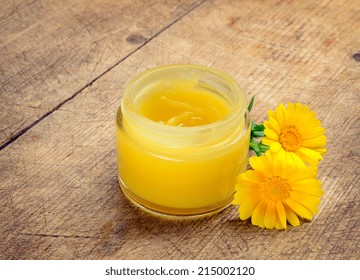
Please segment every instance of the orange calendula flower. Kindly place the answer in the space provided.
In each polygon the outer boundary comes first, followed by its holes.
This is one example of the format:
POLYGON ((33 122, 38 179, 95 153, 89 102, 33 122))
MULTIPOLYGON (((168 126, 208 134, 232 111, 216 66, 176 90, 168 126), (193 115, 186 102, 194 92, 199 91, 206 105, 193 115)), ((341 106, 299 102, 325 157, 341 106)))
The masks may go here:
POLYGON ((326 138, 324 134, 324 128, 320 126, 320 122, 316 117, 315 112, 309 110, 309 106, 304 106, 300 103, 289 103, 286 109, 282 102, 276 109, 275 111, 268 111, 269 120, 264 122, 265 130, 264 129, 265 136, 262 140, 263 144, 270 146, 270 150, 275 153, 278 153, 281 160, 284 161, 290 161, 300 166, 303 166, 307 163, 311 165, 317 165, 319 160, 323 159, 322 155, 326 153, 325 144, 326 146, 326 138))
POLYGON ((233 204, 239 205, 239 212, 241 220, 245 220, 251 217, 252 224, 265 228, 287 229, 287 221, 293 226, 299 226, 300 222, 299 217, 311 220, 318 211, 318 207, 320 203, 320 198, 323 194, 320 181, 315 179, 317 171, 312 166, 298 166, 286 161, 282 161, 278 154, 275 154, 268 151, 265 155, 259 157, 255 156, 250 158, 250 164, 253 169, 240 174, 236 187, 233 204))

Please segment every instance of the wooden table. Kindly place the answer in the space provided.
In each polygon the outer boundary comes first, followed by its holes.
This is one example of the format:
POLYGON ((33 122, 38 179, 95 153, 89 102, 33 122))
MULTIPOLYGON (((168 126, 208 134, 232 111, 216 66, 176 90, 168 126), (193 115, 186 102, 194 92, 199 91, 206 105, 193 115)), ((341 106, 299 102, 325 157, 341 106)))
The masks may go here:
POLYGON ((68 0, 10 1, 0 0, 0 117, 0 258, 5 259, 360 259, 359 155, 360 47, 360 0, 337 1, 247 0, 189 0, 145 1, 123 0, 74 1, 68 0), (251 119, 261 123, 267 116, 267 110, 273 109, 281 102, 303 102, 316 112, 326 130, 328 154, 319 169, 319 178, 323 183, 324 194, 318 214, 312 222, 303 222, 301 226, 283 231, 261 229, 239 219, 236 207, 230 207, 216 215, 198 220, 167 220, 149 215, 131 205, 118 188, 115 149, 115 113, 126 85, 130 78, 148 68, 171 63, 202 64, 222 70, 233 76, 244 89, 248 98, 257 96, 251 119))

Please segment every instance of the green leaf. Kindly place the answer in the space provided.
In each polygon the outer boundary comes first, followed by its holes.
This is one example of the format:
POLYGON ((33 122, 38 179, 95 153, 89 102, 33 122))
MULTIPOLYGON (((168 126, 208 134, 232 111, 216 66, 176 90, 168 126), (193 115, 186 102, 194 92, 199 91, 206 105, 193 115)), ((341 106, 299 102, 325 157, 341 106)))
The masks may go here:
POLYGON ((251 126, 251 137, 262 137, 266 136, 264 134, 264 130, 265 128, 263 124, 257 124, 252 121, 251 126))
MULTIPOLYGON (((266 145, 263 144, 261 140, 258 142, 255 141, 254 138, 263 137, 265 136, 264 132, 265 128, 263 124, 256 124, 252 119, 251 121, 251 131, 249 149, 253 151, 254 151, 257 156, 260 156, 267 151, 270 147, 266 145)), ((253 96, 248 106, 249 113, 252 109, 254 102, 254 100, 255 96, 253 96)))
POLYGON ((250 142, 250 146, 249 148, 255 152, 257 156, 260 156, 261 154, 261 152, 258 146, 258 142, 257 144, 251 137, 250 142))
POLYGON ((270 147, 262 143, 262 141, 258 142, 255 141, 254 138, 251 137, 250 139, 250 143, 249 148, 250 150, 254 151, 257 156, 260 156, 268 150, 269 150, 270 147))
POLYGON ((253 130, 257 124, 252 120, 251 121, 251 130, 253 130))
POLYGON ((255 137, 264 137, 265 135, 264 136, 264 131, 258 131, 254 130, 253 132, 252 130, 252 136, 255 137))
POLYGON ((265 128, 263 124, 256 124, 253 129, 256 131, 264 131, 265 128))
POLYGON ((251 112, 254 102, 254 97, 256 96, 253 96, 248 106, 248 111, 251 112))
POLYGON ((271 148, 270 147, 270 146, 263 144, 261 140, 258 144, 258 146, 261 152, 264 153, 271 148))

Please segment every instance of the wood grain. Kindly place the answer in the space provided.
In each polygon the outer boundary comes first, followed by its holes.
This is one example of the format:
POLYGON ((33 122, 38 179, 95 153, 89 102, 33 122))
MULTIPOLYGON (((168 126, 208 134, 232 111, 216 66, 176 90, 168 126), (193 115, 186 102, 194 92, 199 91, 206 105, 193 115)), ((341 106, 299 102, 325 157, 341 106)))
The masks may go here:
POLYGON ((82 90, 141 46, 145 44, 163 30, 202 2, 201 0, 169 1, 137 1, 129 0, 123 1, 103 0, 91 1, 87 0, 75 1, 10 1, 3 1, 0 18, 0 70, 0 94, 2 102, 0 104, 0 146, 12 141, 28 129, 39 119, 57 108, 60 103, 72 98, 82 90))
POLYGON ((73 98, 54 111, 0 152, 0 210, 0 258, 9 259, 359 259, 360 230, 359 183, 359 137, 360 63, 352 57, 360 50, 360 32, 359 7, 355 1, 214 1, 205 2, 129 56, 73 98), (236 208, 230 207, 217 215, 197 220, 165 220, 150 215, 134 207, 127 201, 118 188, 116 170, 114 118, 124 87, 131 77, 150 67, 171 63, 195 63, 214 67, 225 71, 237 79, 249 97, 256 95, 252 118, 260 122, 266 118, 266 111, 275 107, 278 103, 298 101, 309 105, 323 122, 328 140, 328 153, 318 172, 325 192, 318 214, 312 222, 303 221, 301 226, 282 231, 260 229, 238 219, 236 208))

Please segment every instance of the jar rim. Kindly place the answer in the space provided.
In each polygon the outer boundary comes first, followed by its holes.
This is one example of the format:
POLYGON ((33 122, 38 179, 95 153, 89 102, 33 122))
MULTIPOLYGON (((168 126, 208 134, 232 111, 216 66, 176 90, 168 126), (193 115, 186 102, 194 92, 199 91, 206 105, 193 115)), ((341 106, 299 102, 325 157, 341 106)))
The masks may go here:
POLYGON ((243 117, 246 110, 246 97, 243 91, 234 79, 227 74, 219 70, 207 66, 192 64, 171 64, 167 65, 161 65, 144 71, 130 80, 125 89, 121 102, 121 108, 124 115, 129 115, 134 121, 138 122, 150 129, 154 129, 159 132, 166 132, 166 134, 191 134, 195 132, 199 132, 217 129, 219 126, 223 126, 227 123, 231 123, 240 116, 243 117), (139 82, 148 76, 158 72, 170 69, 174 70, 175 69, 183 70, 187 68, 197 70, 213 74, 222 80, 236 92, 238 100, 232 110, 223 118, 217 121, 207 124, 196 126, 181 127, 177 126, 165 125, 150 119, 141 114, 131 100, 131 92, 135 84, 139 82), (127 110, 127 108, 131 108, 133 110, 127 110))

